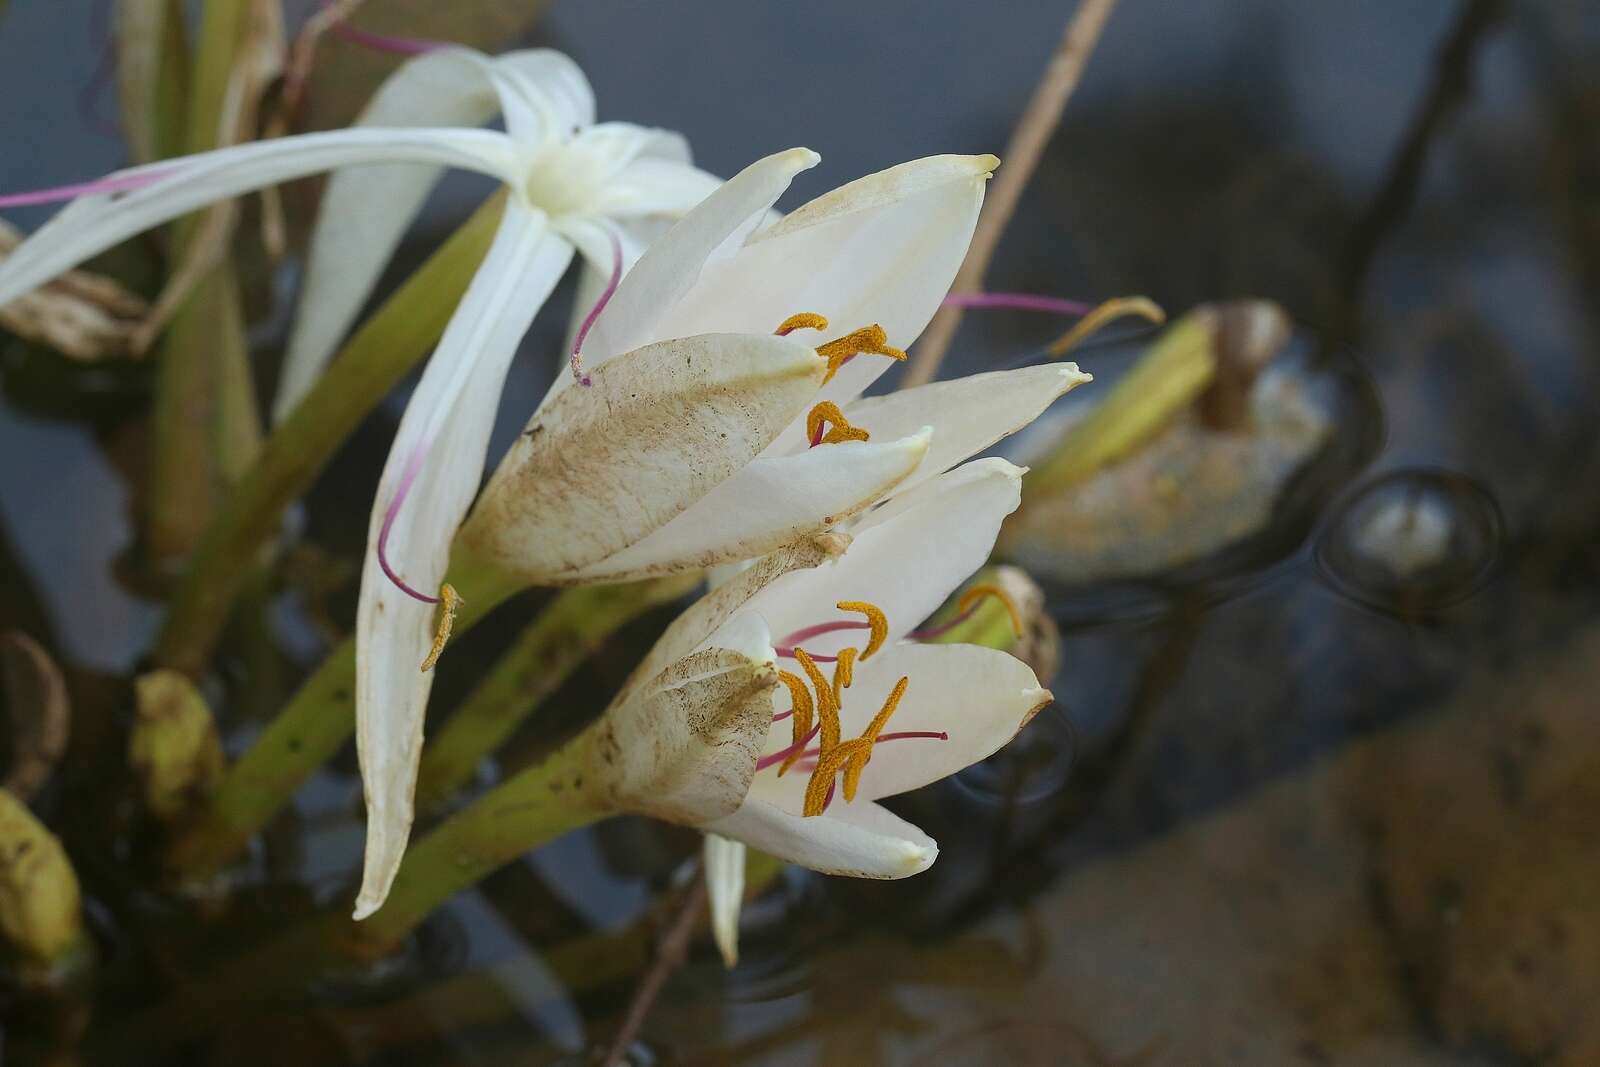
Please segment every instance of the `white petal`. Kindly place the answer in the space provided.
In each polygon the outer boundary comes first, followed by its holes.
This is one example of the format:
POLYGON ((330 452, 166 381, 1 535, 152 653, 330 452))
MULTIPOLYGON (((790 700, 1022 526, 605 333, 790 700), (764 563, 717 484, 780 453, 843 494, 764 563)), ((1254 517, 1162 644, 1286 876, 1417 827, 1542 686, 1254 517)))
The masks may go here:
POLYGON ((898 437, 926 424, 936 430, 930 453, 912 477, 898 487, 897 494, 905 492, 950 469, 1034 421, 1058 397, 1092 378, 1072 363, 1042 365, 969 376, 858 400, 843 410, 852 425, 867 429, 874 436, 898 437))
POLYGON ((642 813, 691 827, 735 812, 747 794, 772 717, 772 690, 778 683, 770 641, 758 616, 749 616, 730 622, 729 633, 753 652, 714 645, 674 662, 646 684, 614 701, 594 727, 583 735, 585 765, 582 788, 590 801, 607 810, 642 813))
POLYGON ((727 968, 737 964, 739 920, 745 885, 746 849, 742 843, 713 834, 707 834, 704 841, 703 861, 713 936, 727 968))
MULTIPOLYGON (((942 779, 984 759, 1008 743, 1036 713, 1051 702, 1051 692, 1040 687, 1031 668, 1005 652, 975 645, 903 643, 889 647, 856 667, 852 686, 845 690, 840 722, 844 738, 859 736, 884 704, 887 696, 902 676, 910 681, 884 732, 916 731, 947 732, 950 738, 901 738, 878 743, 860 781, 859 791, 851 806, 912 790, 942 779)), ((751 794, 794 814, 802 811, 807 775, 795 769, 779 778, 773 767, 759 773, 751 794)), ((828 815, 845 799, 837 793, 828 815)), ((787 745, 791 733, 785 730, 780 737, 787 745)))
MULTIPOLYGON (((1020 503, 1021 470, 1000 459, 985 459, 957 468, 863 517, 849 529, 853 541, 843 557, 833 563, 780 576, 745 602, 745 609, 766 617, 779 644, 791 633, 816 624, 847 617, 834 607, 840 600, 864 600, 886 611, 893 641, 923 622, 959 584, 986 562, 1002 522, 1020 503)), ((804 646, 813 653, 834 654, 840 646, 861 644, 861 632, 845 631, 808 640, 804 646)))
MULTIPOLYGON (((288 345, 273 418, 280 419, 297 404, 320 374, 371 292, 380 273, 444 168, 437 166, 397 165, 378 169, 340 172, 332 177, 323 196, 311 240, 300 304, 288 345)), ((466 49, 437 49, 407 61, 385 80, 355 123, 360 127, 480 126, 501 110, 501 103, 483 57, 466 49)))
POLYGON ((716 191, 722 184, 722 179, 687 164, 656 158, 638 158, 617 172, 608 185, 603 196, 595 202, 595 210, 614 218, 656 215, 681 217, 716 191))
POLYGON ((596 108, 593 90, 578 64, 565 54, 549 49, 532 49, 509 52, 489 60, 502 83, 516 83, 523 96, 531 100, 548 125, 548 133, 565 136, 573 127, 587 127, 595 122, 596 108))
MULTIPOLYGON (((568 389, 536 413, 491 480, 463 534, 463 545, 504 567, 548 584, 587 580, 592 569, 665 524, 748 464, 813 396, 824 366, 812 350, 799 342, 768 335, 708 335, 648 345, 594 370, 592 386, 568 389)), ((702 565, 697 552, 659 569, 688 569, 702 565)))
POLYGON ((388 560, 411 587, 435 594, 447 566, 451 541, 481 479, 490 430, 509 363, 526 328, 572 257, 571 245, 548 232, 542 216, 512 200, 485 261, 464 296, 409 403, 381 479, 371 521, 357 621, 357 738, 368 810, 366 865, 355 916, 362 919, 381 905, 401 860, 412 819, 412 798, 431 674, 419 671, 434 629, 435 608, 408 597, 384 576, 377 561, 376 546, 386 510, 418 449, 425 457, 390 531, 388 560))
MULTIPOLYGON (((816 164, 819 157, 808 149, 793 149, 761 159, 721 186, 656 242, 627 275, 588 337, 583 354, 586 366, 592 371, 614 356, 664 338, 689 336, 699 331, 671 334, 655 329, 662 316, 695 282, 708 258, 732 236, 760 221, 789 184, 794 175, 816 164)), ((568 378, 559 376, 544 402, 547 406, 566 386, 568 378)), ((754 332, 769 333, 778 325, 773 322, 754 332)))
POLYGON ((732 838, 788 861, 826 874, 881 879, 898 879, 919 873, 933 864, 938 852, 935 842, 921 830, 878 805, 858 798, 854 804, 844 805, 838 797, 825 815, 812 818, 796 816, 752 796, 734 814, 705 825, 705 831, 732 838))
POLYGON ((414 162, 460 167, 502 177, 511 171, 514 155, 510 141, 503 134, 479 130, 427 128, 412 130, 341 130, 259 141, 122 171, 118 175, 158 173, 165 177, 131 191, 85 196, 73 201, 0 264, 0 304, 4 304, 130 236, 215 201, 324 170, 359 164, 414 162))
POLYGON ((927 452, 932 433, 925 431, 894 441, 827 445, 797 455, 757 459, 717 486, 686 511, 637 542, 578 572, 583 579, 627 580, 689 565, 701 566, 761 556, 803 536, 825 529, 875 503, 915 469, 927 452))
POLYGON ((668 625, 644 659, 637 665, 624 686, 624 691, 655 675, 669 663, 709 644, 709 636, 735 612, 740 611, 752 595, 782 575, 799 569, 815 567, 842 554, 849 544, 849 538, 843 534, 828 532, 794 542, 758 560, 725 582, 715 586, 668 625))
MULTIPOLYGON (((992 156, 938 156, 903 164, 849 183, 804 206, 759 233, 726 259, 707 265, 697 282, 658 327, 666 336, 699 331, 714 322, 717 329, 771 330, 794 312, 815 312, 829 318, 828 338, 876 322, 884 327, 890 344, 906 349, 916 338, 941 304, 966 253, 993 160, 992 156)), ((842 403, 855 397, 890 366, 884 357, 860 357, 849 362, 818 398, 842 403)))

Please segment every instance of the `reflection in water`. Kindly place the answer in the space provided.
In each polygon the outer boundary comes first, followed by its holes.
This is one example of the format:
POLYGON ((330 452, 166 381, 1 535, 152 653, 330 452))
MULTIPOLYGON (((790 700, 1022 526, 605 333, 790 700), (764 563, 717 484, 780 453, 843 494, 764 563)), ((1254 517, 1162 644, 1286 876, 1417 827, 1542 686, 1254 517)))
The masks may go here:
POLYGON ((1361 488, 1330 520, 1316 547, 1316 559, 1324 574, 1343 592, 1367 605, 1402 614, 1432 611, 1460 602, 1478 590, 1490 575, 1501 550, 1502 532, 1499 510, 1483 486, 1463 476, 1437 471, 1395 471, 1361 488))

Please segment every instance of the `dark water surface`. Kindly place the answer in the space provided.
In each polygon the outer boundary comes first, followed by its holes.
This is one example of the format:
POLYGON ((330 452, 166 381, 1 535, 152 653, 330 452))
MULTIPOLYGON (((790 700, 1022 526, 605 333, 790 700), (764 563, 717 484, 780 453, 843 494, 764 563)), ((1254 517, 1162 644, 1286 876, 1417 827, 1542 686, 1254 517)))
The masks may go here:
MULTIPOLYGON (((638 1063, 1600 1064, 1600 835, 1600 704, 1594 696, 1600 639, 1600 395, 1600 16, 1589 2, 1124 0, 1000 248, 989 287, 1098 299, 1138 291, 1177 313, 1201 301, 1267 296, 1292 314, 1306 372, 1340 382, 1329 435, 1339 460, 1295 485, 1247 545, 1134 581, 1052 587, 1065 642, 1054 707, 998 758, 896 805, 941 842, 934 870, 900 884, 847 883, 796 872, 746 914, 743 961, 730 973, 699 943, 645 1026, 638 1063)), ((555 3, 526 41, 566 49, 590 72, 603 115, 685 131, 706 168, 728 174, 768 151, 804 143, 825 157, 788 203, 914 155, 999 151, 1061 29, 1064 4, 555 3)), ((321 980, 293 1010, 247 1003, 82 1063, 572 1064, 615 1031, 651 933, 637 922, 697 838, 622 819, 556 843, 458 898, 394 968, 321 980), (616 933, 571 987, 553 962, 571 938, 616 933)), ((0 623, 42 635, 73 673, 76 759, 38 806, 73 841, 106 841, 83 824, 127 819, 99 779, 129 713, 126 681, 150 646, 161 605, 123 584, 148 371, 78 367, 10 341, 0 352, 0 623)), ((109 951, 91 1033, 127 1033, 220 960, 339 896, 360 859, 359 785, 348 753, 307 787, 254 853, 230 913, 214 917, 139 889, 134 853, 76 856, 109 951)), ((79 98, 97 63, 90 3, 13 0, 0 10, 0 190, 78 180, 121 163, 119 142, 85 124, 79 98)), ((236 751, 327 647, 299 578, 231 637, 210 685, 236 751)), ((392 400, 330 468, 296 520, 332 582, 325 617, 346 623, 365 509, 400 404, 392 400)), ((1060 325, 1007 313, 969 314, 945 372, 966 372, 1030 359, 1060 325)), ((554 370, 565 288, 538 322, 508 387, 495 450, 517 432, 554 370)), ((566 686, 552 707, 596 708, 667 613, 623 633, 566 686)), ((515 619, 446 658, 434 706, 447 708, 514 630, 515 619)), ((477 184, 445 187, 405 255, 413 261, 455 222, 477 184)), ((1109 387, 1135 347, 1097 344, 1077 357, 1109 387)), ((532 736, 513 741, 506 762, 527 758, 532 736)))

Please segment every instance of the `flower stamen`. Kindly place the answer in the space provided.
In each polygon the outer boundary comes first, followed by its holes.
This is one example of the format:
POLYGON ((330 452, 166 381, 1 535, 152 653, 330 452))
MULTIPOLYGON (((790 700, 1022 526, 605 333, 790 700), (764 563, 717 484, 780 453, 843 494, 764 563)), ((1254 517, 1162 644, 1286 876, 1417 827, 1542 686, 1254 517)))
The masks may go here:
POLYGON ((811 447, 826 444, 834 444, 846 441, 869 441, 870 435, 866 429, 852 425, 835 402, 823 401, 815 405, 806 416, 807 435, 811 447), (828 428, 824 433, 825 424, 828 428))
POLYGON ((148 186, 172 176, 179 167, 165 167, 126 174, 109 176, 96 180, 10 194, 0 195, 0 208, 24 207, 72 200, 83 196, 129 192, 148 186))
POLYGON ((408 458, 393 498, 386 509, 376 548, 377 560, 384 575, 403 593, 422 603, 437 604, 441 602, 439 598, 420 592, 407 583, 390 564, 387 555, 387 544, 394 523, 427 454, 429 442, 423 442, 416 447, 408 458))
POLYGON ((438 621, 430 650, 420 667, 422 672, 430 671, 436 664, 450 638, 458 610, 464 601, 450 583, 442 583, 440 591, 438 614, 438 621))
POLYGON ((812 722, 814 714, 814 703, 804 681, 789 671, 779 671, 779 678, 789 689, 792 700, 793 734, 796 744, 800 744, 802 739, 809 736, 812 731, 812 722))
POLYGON ((609 239, 612 256, 611 272, 606 286, 593 306, 582 321, 574 339, 573 349, 570 355, 570 365, 572 376, 577 383, 585 387, 592 387, 592 377, 582 370, 581 349, 590 331, 618 288, 623 268, 623 257, 620 239, 614 231, 607 226, 606 232, 609 239))
MULTIPOLYGON (((805 649, 795 648, 795 657, 807 675, 816 694, 816 711, 818 715, 822 750, 827 753, 839 744, 841 729, 838 705, 834 698, 834 688, 805 649)), ((778 772, 781 777, 803 753, 803 745, 794 749, 791 755, 783 761, 778 772)), ((800 716, 797 708, 795 737, 799 738, 802 734, 798 727, 800 716)))
POLYGON ((841 601, 836 603, 836 610, 863 613, 866 617, 866 626, 872 631, 866 648, 861 652, 860 658, 864 661, 881 649, 888 637, 888 623, 885 611, 871 603, 863 601, 841 601))
POLYGON ((882 355, 897 361, 907 360, 907 353, 888 344, 887 335, 880 324, 871 324, 817 347, 817 354, 827 360, 828 365, 823 384, 827 384, 844 364, 857 355, 864 354, 882 355))
POLYGON ((1047 348, 1049 355, 1058 358, 1066 354, 1085 339, 1116 319, 1132 316, 1142 318, 1157 325, 1166 321, 1166 315, 1163 309, 1147 297, 1125 297, 1108 300, 1098 305, 1047 348))
POLYGON ((918 629, 909 635, 912 639, 922 641, 939 637, 966 622, 974 613, 985 598, 992 597, 1000 601, 1007 612, 1015 636, 1023 637, 1024 629, 1020 609, 1012 598, 996 584, 982 583, 967 589, 957 601, 957 614, 947 622, 918 629))
POLYGON ((778 336, 786 336, 795 330, 802 329, 824 330, 828 327, 829 321, 825 316, 811 312, 801 312, 790 316, 784 320, 774 332, 778 336))

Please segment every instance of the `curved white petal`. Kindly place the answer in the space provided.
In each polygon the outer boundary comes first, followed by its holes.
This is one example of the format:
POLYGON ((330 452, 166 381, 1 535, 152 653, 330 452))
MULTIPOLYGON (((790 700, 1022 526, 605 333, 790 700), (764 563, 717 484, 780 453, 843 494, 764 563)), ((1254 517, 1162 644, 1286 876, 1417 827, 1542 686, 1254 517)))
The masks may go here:
POLYGON ((213 202, 320 171, 356 164, 416 162, 458 167, 502 178, 512 170, 514 151, 507 136, 490 131, 435 128, 409 130, 348 129, 254 142, 117 172, 117 176, 158 174, 150 184, 124 192, 89 195, 73 201, 0 264, 0 305, 10 301, 128 237, 213 202))
POLYGON ((703 861, 713 936, 726 966, 731 968, 737 963, 739 919, 742 906, 745 883, 746 849, 743 843, 708 833, 704 840, 703 861))
MULTIPOLYGON (((884 326, 890 344, 905 349, 916 339, 940 305, 966 253, 990 171, 997 162, 992 156, 940 156, 909 162, 841 186, 764 229, 723 260, 710 264, 657 328, 667 336, 706 329, 705 323, 718 323, 717 329, 771 330, 795 312, 816 312, 829 319, 828 338, 875 322, 884 326)), ((884 358, 861 357, 849 362, 818 398, 843 403, 855 397, 890 366, 884 358)))
MULTIPOLYGON (((768 621, 778 642, 799 629, 848 616, 834 607, 840 600, 863 600, 877 605, 887 613, 891 640, 896 640, 918 625, 987 560, 1002 522, 1020 503, 1022 470, 1000 459, 985 459, 966 464, 871 512, 849 528, 853 541, 840 560, 783 575, 749 598, 742 609, 761 613, 768 621)), ((831 655, 844 645, 861 645, 860 631, 843 631, 805 641, 807 651, 831 655)))
POLYGON ((572 246, 548 231, 543 216, 512 200, 485 260, 463 298, 408 405, 380 482, 372 517, 357 620, 357 738, 368 811, 366 865, 355 912, 357 919, 373 913, 385 898, 404 850, 412 817, 412 799, 430 676, 419 669, 434 630, 435 608, 408 597, 382 574, 375 551, 388 507, 410 468, 417 472, 388 535, 388 561, 413 588, 435 594, 447 566, 451 540, 478 487, 504 377, 523 333, 571 259, 572 246))
MULTIPOLYGON (((510 52, 486 60, 491 66, 501 92, 516 91, 528 104, 529 110, 538 115, 546 129, 530 132, 564 136, 574 129, 592 125, 597 117, 593 90, 579 65, 565 54, 549 49, 530 49, 510 52)), ((513 135, 522 136, 521 131, 512 130, 513 135)), ((513 108, 508 110, 508 129, 511 113, 513 108)))
MULTIPOLYGON (((569 389, 538 411, 496 471, 463 533, 462 546, 534 581, 555 584, 586 581, 613 556, 648 537, 746 466, 813 396, 824 367, 813 350, 798 342, 769 335, 705 335, 650 344, 595 369, 591 386, 569 389)), ((700 542, 693 541, 686 555, 665 562, 660 571, 702 566, 700 542)))
POLYGON ((858 798, 854 804, 843 804, 838 797, 825 815, 811 818, 793 815, 752 795, 734 814, 704 825, 703 830, 740 841, 787 861, 827 874, 878 879, 898 879, 919 873, 933 864, 938 852, 935 841, 919 829, 875 803, 858 798))
POLYGON ((770 640, 758 615, 732 619, 719 636, 730 643, 713 644, 669 665, 647 683, 620 696, 582 740, 587 749, 581 787, 592 802, 607 810, 636 812, 692 826, 735 812, 747 795, 770 724, 773 689, 778 683, 770 640))
MULTIPOLYGON (((708 259, 733 236, 741 237, 748 227, 759 223, 796 174, 816 164, 819 157, 809 150, 796 148, 769 156, 752 164, 711 194, 654 244, 627 275, 588 337, 583 354, 586 367, 592 371, 618 354, 642 347, 657 339, 688 336, 701 331, 672 334, 655 330, 660 319, 694 283, 708 259)), ((556 379, 543 403, 549 405, 568 385, 567 375, 556 379)), ((773 322, 754 332, 770 333, 777 324, 773 322)))
POLYGON ((827 528, 873 504, 917 468, 927 452, 931 435, 927 430, 895 441, 828 445, 797 455, 756 459, 704 495, 699 501, 641 540, 578 572, 580 579, 626 580, 684 566, 701 566, 761 556, 803 536, 827 528))
MULTIPOLYGON (((273 417, 281 420, 317 379, 369 295, 378 277, 443 169, 439 166, 399 165, 336 173, 328 183, 311 238, 301 299, 288 344, 273 417)), ((401 65, 383 82, 354 125, 364 127, 480 126, 501 110, 501 100, 482 56, 468 50, 448 48, 418 56, 401 65)))
POLYGON ((707 647, 708 636, 735 612, 740 611, 751 596, 779 576, 798 569, 815 567, 842 554, 850 542, 844 534, 829 532, 796 541, 751 563, 725 582, 716 583, 699 599, 668 625, 649 652, 631 672, 624 691, 653 676, 667 665, 699 648, 707 647))
POLYGON ((937 430, 929 454, 917 471, 895 490, 901 494, 948 470, 1032 422, 1060 396, 1092 378, 1072 363, 1042 365, 974 375, 858 400, 843 410, 852 425, 866 429, 874 436, 898 437, 926 424, 937 430))
MULTIPOLYGON (((878 743, 861 778, 854 804, 896 795, 942 779, 984 759, 1008 743, 1027 722, 1053 699, 1026 664, 1002 651, 974 645, 904 642, 884 649, 855 668, 853 684, 845 690, 841 715, 842 737, 859 737, 902 676, 910 681, 884 732, 921 731, 946 732, 949 738, 900 738, 878 743)), ((802 811, 807 774, 794 769, 780 778, 771 767, 759 773, 751 794, 794 814, 802 811)), ((793 736, 786 723, 776 723, 767 743, 769 752, 788 746, 793 736)), ((828 815, 845 799, 838 793, 828 815)))

